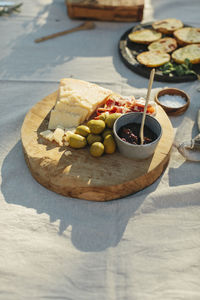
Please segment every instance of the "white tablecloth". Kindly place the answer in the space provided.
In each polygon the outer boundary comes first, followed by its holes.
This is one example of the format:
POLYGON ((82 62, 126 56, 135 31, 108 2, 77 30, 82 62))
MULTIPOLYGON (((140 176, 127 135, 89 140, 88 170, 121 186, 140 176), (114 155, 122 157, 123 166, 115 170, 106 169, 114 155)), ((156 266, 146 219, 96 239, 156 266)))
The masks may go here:
MULTIPOLYGON (((20 13, 0 17, 0 166, 1 170, 0 213, 0 299, 5 300, 43 299, 90 300, 150 300, 173 299, 200 300, 200 164, 186 161, 173 146, 169 165, 160 178, 152 185, 136 194, 118 200, 101 203, 63 197, 44 188, 33 179, 24 160, 20 138, 20 130, 25 116, 29 109, 44 97, 56 90, 60 79, 64 77, 70 77, 90 81, 125 95, 145 93, 149 81, 129 70, 121 61, 117 50, 119 37, 135 23, 97 22, 95 30, 78 32, 39 44, 33 43, 36 38, 79 25, 82 21, 68 19, 64 0, 25 0, 20 13)), ((191 98, 191 104, 187 112, 178 117, 170 117, 174 129, 175 143, 190 139, 198 133, 196 121, 197 110, 200 106, 200 95, 197 91, 199 81, 177 84, 164 83, 154 81, 153 89, 169 86, 185 90, 191 98)), ((149 1, 147 7, 155 19, 171 17, 179 18, 186 24, 200 26, 200 0, 166 0, 158 1, 154 0, 151 9, 149 1)))

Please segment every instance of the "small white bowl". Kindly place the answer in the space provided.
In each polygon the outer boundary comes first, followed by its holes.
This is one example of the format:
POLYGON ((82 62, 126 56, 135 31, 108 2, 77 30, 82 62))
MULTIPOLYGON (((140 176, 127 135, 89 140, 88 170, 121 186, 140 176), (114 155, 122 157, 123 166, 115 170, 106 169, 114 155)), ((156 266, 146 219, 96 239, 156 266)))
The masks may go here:
POLYGON ((165 111, 168 115, 178 116, 179 115, 183 114, 188 108, 190 104, 190 97, 182 90, 175 88, 164 88, 157 93, 155 97, 155 102, 161 106, 165 111), (182 106, 174 107, 173 104, 173 96, 180 96, 184 100, 184 104, 182 106), (165 96, 167 94, 171 102, 171 106, 169 105, 167 106, 163 104, 160 100, 160 97, 165 96))
POLYGON ((162 135, 162 128, 159 122, 153 117, 149 115, 146 115, 145 121, 145 125, 154 132, 157 136, 156 140, 148 144, 138 145, 132 144, 122 140, 118 135, 118 131, 121 127, 131 123, 134 123, 141 124, 142 120, 143 113, 141 112, 130 112, 132 113, 127 113, 118 118, 115 122, 113 127, 114 137, 119 151, 123 156, 134 159, 139 160, 145 159, 149 157, 154 153, 160 139, 162 135))

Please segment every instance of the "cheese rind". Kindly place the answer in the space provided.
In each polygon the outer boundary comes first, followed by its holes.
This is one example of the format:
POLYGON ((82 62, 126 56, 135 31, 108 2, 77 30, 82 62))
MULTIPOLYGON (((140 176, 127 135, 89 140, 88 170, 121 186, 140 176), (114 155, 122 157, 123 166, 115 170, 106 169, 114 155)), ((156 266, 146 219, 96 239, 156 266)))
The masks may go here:
POLYGON ((96 105, 100 105, 106 97, 110 94, 111 94, 111 91, 93 83, 87 82, 86 81, 69 78, 62 78, 60 82, 59 95, 60 99, 64 97, 65 93, 70 91, 79 95, 80 97, 78 100, 80 105, 85 102, 85 105, 91 107, 96 107, 96 105))
POLYGON ((69 91, 63 88, 65 87, 61 86, 60 85, 58 92, 58 98, 55 108, 61 102, 62 102, 70 106, 77 106, 82 107, 88 110, 88 111, 90 110, 92 106, 91 103, 90 104, 86 98, 85 100, 82 94, 82 97, 78 91, 69 91))

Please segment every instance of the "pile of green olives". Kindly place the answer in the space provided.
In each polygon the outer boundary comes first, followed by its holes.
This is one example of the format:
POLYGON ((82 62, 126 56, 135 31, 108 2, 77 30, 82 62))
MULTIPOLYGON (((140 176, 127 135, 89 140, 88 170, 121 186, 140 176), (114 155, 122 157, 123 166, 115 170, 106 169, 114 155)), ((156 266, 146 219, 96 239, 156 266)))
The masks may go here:
POLYGON ((93 119, 87 122, 87 124, 78 126, 73 134, 70 134, 69 139, 69 143, 70 147, 78 149, 83 148, 89 145, 89 150, 91 155, 95 157, 101 157, 104 153, 109 154, 114 153, 116 149, 116 145, 113 134, 113 127, 115 120, 122 115, 118 113, 114 113, 108 115, 102 114, 99 119, 93 119))

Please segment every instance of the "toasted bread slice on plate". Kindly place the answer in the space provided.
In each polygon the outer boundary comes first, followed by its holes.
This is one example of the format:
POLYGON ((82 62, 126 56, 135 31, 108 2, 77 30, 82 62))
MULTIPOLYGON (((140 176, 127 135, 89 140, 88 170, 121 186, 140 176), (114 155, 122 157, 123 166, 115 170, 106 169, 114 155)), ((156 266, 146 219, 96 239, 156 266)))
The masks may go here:
POLYGON ((130 40, 130 41, 141 44, 149 44, 160 39, 162 36, 162 34, 151 29, 144 29, 136 31, 135 31, 129 34, 128 37, 130 40))
POLYGON ((158 67, 170 61, 170 55, 161 51, 157 50, 153 51, 147 51, 140 53, 137 57, 138 62, 148 67, 158 67))
POLYGON ((179 20, 174 18, 168 18, 166 19, 160 20, 153 23, 152 25, 153 29, 159 32, 166 34, 172 34, 174 31, 179 29, 183 27, 183 25, 182 21, 179 20))
POLYGON ((169 53, 173 51, 177 48, 177 43, 175 39, 174 38, 166 37, 164 38, 163 38, 157 41, 152 43, 148 46, 148 50, 152 51, 157 50, 163 51, 164 52, 169 53))
POLYGON ((200 43, 200 28, 190 27, 184 27, 184 28, 177 30, 174 32, 174 36, 177 40, 179 45, 197 44, 200 43))
POLYGON ((200 63, 200 44, 191 44, 193 45, 188 45, 180 48, 176 50, 172 53, 172 58, 175 62, 180 64, 183 63, 184 63, 185 59, 189 59, 192 64, 196 64, 200 63))

